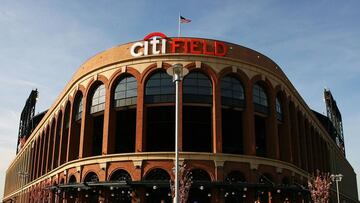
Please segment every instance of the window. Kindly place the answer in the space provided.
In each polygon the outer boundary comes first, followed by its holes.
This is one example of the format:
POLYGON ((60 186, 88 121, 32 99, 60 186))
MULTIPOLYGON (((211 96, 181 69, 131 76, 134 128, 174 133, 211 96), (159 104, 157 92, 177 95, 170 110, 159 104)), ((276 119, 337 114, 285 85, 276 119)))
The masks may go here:
POLYGON ((171 102, 175 102, 175 86, 173 82, 172 81, 172 77, 166 73, 164 72, 157 72, 150 77, 146 84, 145 95, 145 103, 156 103, 171 102))
POLYGON ((87 174, 84 180, 84 182, 98 182, 99 180, 98 176, 93 172, 91 172, 87 174))
POLYGON ((120 80, 115 89, 114 98, 115 107, 120 107, 124 106, 135 105, 137 102, 137 82, 135 78, 131 76, 128 76, 120 80))
POLYGON ((148 107, 146 114, 147 118, 146 137, 147 135, 146 144, 146 151, 174 151, 175 147, 175 140, 174 136, 175 128, 175 108, 172 104, 171 106, 160 106, 148 107))
POLYGON ((92 97, 91 106, 90 112, 91 114, 99 112, 104 110, 105 106, 105 86, 103 83, 96 88, 92 97))
POLYGON ((242 85, 239 80, 232 76, 225 76, 221 81, 221 89, 222 105, 231 106, 243 107, 244 105, 244 90, 242 85))
POLYGON ((253 88, 253 100, 254 106, 256 111, 263 113, 268 113, 268 105, 267 96, 265 92, 264 88, 257 84, 255 84, 253 88))
POLYGON ((232 183, 237 183, 246 182, 246 180, 244 174, 239 171, 231 171, 227 176, 225 180, 225 182, 232 183))
POLYGON ((210 176, 209 175, 205 170, 199 169, 194 169, 190 172, 191 174, 193 183, 190 188, 188 202, 211 202, 211 196, 207 194, 211 194, 211 187, 209 187, 211 180, 210 176))
POLYGON ((111 175, 110 180, 111 181, 130 181, 132 180, 130 174, 126 171, 121 169, 116 171, 111 175))
POLYGON ((212 152, 212 108, 207 106, 187 106, 189 105, 183 107, 183 151, 192 152, 212 152))
POLYGON ((81 95, 77 97, 75 104, 75 116, 74 114, 75 121, 77 121, 81 120, 82 116, 82 107, 83 109, 82 95, 81 95))
POLYGON ((202 73, 198 72, 192 72, 185 77, 183 81, 183 94, 184 102, 191 103, 212 103, 212 86, 210 81, 208 77, 202 73))
POLYGON ((244 153, 243 146, 243 118, 242 111, 234 109, 226 108, 222 108, 222 151, 223 153, 238 154, 242 154, 244 153))
POLYGON ((146 174, 145 179, 145 180, 149 180, 164 181, 168 181, 170 180, 170 176, 164 169, 156 168, 154 169, 153 169, 146 174))
POLYGON ((267 150, 266 129, 267 129, 266 122, 266 118, 265 118, 261 116, 255 115, 255 130, 256 148, 256 155, 259 156, 263 157, 267 157, 267 150))
POLYGON ((66 106, 65 115, 64 114, 65 118, 64 116, 65 130, 67 130, 70 126, 70 107, 68 103, 66 106))
POLYGON ((279 121, 282 121, 282 109, 280 101, 278 97, 276 99, 276 116, 279 121))
POLYGON ((82 113, 83 103, 82 105, 83 96, 81 92, 80 91, 76 94, 73 109, 74 107, 73 114, 73 118, 75 122, 72 123, 72 128, 70 134, 70 140, 68 150, 69 152, 68 157, 68 161, 71 161, 77 159, 79 154, 79 150, 78 148, 80 143, 81 123, 82 113))
POLYGON ((73 174, 69 179, 68 183, 71 184, 75 184, 77 181, 75 176, 73 174))
POLYGON ((136 127, 136 108, 129 108, 127 109, 123 109, 116 111, 116 124, 115 131, 116 129, 115 138, 115 153, 124 153, 135 152, 136 127))
POLYGON ((244 90, 242 85, 238 79, 233 76, 225 76, 221 81, 221 91, 222 107, 222 145, 223 153, 243 154, 243 131, 242 111, 237 108, 227 108, 230 107, 244 107, 244 90))

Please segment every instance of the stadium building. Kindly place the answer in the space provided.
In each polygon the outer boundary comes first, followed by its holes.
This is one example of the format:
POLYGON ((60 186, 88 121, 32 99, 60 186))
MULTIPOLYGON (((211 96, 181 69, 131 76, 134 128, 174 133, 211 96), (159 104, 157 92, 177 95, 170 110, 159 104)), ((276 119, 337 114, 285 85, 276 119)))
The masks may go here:
MULTIPOLYGON (((318 171, 345 175, 339 185, 341 202, 358 202, 356 175, 352 167, 346 159, 341 115, 329 90, 324 90, 327 109, 326 116, 311 110, 278 65, 266 56, 243 46, 216 40, 184 37, 170 38, 162 33, 151 33, 142 40, 117 46, 96 55, 81 65, 50 108, 45 112, 34 116, 37 91, 33 91, 27 101, 21 117, 17 155, 7 170, 3 202, 171 202, 170 180, 174 179, 173 173, 175 141, 175 85, 166 71, 175 64, 180 64, 190 72, 180 81, 179 138, 180 160, 191 173, 193 183, 190 190, 188 202, 303 202, 311 201, 307 183, 309 177, 318 171)), ((336 186, 331 188, 331 201, 336 203, 336 186)))

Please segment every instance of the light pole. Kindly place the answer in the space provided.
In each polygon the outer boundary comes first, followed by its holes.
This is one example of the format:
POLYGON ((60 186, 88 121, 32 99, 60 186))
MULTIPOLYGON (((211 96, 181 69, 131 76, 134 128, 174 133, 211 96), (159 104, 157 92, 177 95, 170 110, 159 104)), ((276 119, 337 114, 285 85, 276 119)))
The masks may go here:
POLYGON ((332 174, 330 177, 332 181, 336 181, 337 197, 337 202, 340 203, 339 192, 338 182, 340 182, 342 180, 343 176, 342 174, 332 174))
POLYGON ((178 144, 179 124, 179 83, 188 72, 187 68, 183 68, 183 64, 178 63, 167 69, 167 73, 172 76, 173 76, 173 82, 175 82, 175 89, 176 87, 175 94, 175 192, 174 203, 178 203, 179 201, 179 182, 178 178, 179 168, 179 155, 178 144))

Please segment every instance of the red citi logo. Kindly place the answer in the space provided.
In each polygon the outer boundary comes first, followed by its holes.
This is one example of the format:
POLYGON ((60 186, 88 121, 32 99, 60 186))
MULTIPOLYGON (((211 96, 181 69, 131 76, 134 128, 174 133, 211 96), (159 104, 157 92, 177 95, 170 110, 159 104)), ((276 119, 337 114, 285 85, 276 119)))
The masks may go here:
POLYGON ((164 34, 160 32, 155 32, 147 35, 142 42, 137 42, 132 45, 130 51, 132 56, 137 57, 142 56, 153 55, 166 54, 167 52, 172 53, 184 53, 200 55, 200 54, 218 56, 225 56, 228 50, 227 46, 222 42, 202 39, 188 38, 169 38, 164 34), (170 42, 168 49, 167 45, 168 40, 170 42))

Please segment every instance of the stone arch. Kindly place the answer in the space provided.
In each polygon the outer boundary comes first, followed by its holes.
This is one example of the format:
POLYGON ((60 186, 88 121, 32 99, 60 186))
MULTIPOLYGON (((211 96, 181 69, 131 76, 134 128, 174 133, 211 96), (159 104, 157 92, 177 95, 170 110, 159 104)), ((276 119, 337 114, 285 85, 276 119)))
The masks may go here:
POLYGON ((242 182, 246 182, 247 181, 246 178, 245 174, 238 170, 233 170, 231 171, 226 175, 225 182, 234 183, 242 182))
POLYGON ((170 175, 165 169, 159 168, 151 168, 153 169, 149 169, 145 175, 142 177, 146 180, 170 180, 170 175))
POLYGON ((68 182, 69 184, 76 183, 77 182, 77 178, 76 178, 75 174, 73 174, 69 176, 68 182))
POLYGON ((132 179, 131 175, 126 170, 122 169, 117 169, 113 171, 109 176, 108 180, 111 181, 131 181, 132 179))
POLYGON ((84 175, 83 182, 98 182, 99 180, 99 176, 96 172, 90 171, 89 171, 84 175))

